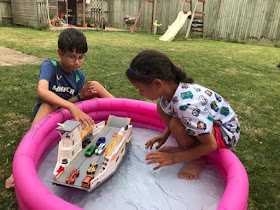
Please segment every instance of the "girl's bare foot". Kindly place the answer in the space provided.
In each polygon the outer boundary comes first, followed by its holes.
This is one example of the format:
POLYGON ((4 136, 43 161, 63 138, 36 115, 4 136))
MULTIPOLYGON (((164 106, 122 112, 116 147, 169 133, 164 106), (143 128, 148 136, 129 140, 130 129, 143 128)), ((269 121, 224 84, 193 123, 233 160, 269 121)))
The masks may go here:
POLYGON ((198 177, 198 175, 201 170, 207 163, 206 159, 202 158, 201 158, 194 160, 190 161, 187 165, 182 168, 178 174, 178 178, 183 179, 191 180, 193 179, 197 179, 198 177))
POLYGON ((5 184, 5 188, 8 189, 13 189, 14 187, 14 181, 13 174, 8 178, 6 179, 5 184))
POLYGON ((160 149, 159 148, 159 152, 164 152, 173 154, 177 152, 182 151, 179 147, 165 146, 163 147, 160 149))

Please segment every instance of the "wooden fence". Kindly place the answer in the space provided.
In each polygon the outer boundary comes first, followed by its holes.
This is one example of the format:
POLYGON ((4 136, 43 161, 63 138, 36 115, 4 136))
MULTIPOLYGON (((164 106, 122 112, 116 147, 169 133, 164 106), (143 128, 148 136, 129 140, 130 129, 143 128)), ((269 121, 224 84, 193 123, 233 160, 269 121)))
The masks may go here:
MULTIPOLYGON (((280 0, 206 0, 205 9, 204 34, 206 38, 220 40, 261 40, 280 41, 280 0)), ((9 18, 13 17, 13 23, 30 26, 35 26, 42 25, 46 15, 46 6, 44 0, 0 0, 0 22, 2 22, 2 17, 9 18)), ((125 28, 126 26, 123 20, 124 15, 129 15, 137 17, 145 0, 108 0, 108 18, 109 26, 119 28, 125 28)), ((158 28, 158 33, 163 34, 176 18, 181 8, 183 0, 155 0, 154 20, 156 20, 163 25, 158 28)), ((147 3, 145 9, 137 26, 137 30, 146 32, 150 32, 151 25, 152 3, 147 3)), ((178 34, 185 35, 189 19, 178 34)), ((189 4, 186 3, 185 10, 190 11, 189 4)), ((193 6, 195 0, 193 0, 193 6)))
MULTIPOLYGON (((260 40, 265 39, 274 40, 280 40, 280 0, 206 0, 205 9, 204 33, 206 38, 224 40, 246 40, 255 39, 260 40)), ((109 0, 109 20, 110 26, 120 28, 126 28, 122 18, 126 15, 137 17, 144 2, 144 0, 109 0)), ((162 26, 158 28, 158 33, 163 34, 176 18, 182 6, 182 0, 155 0, 155 10, 154 19, 163 24, 162 26)), ((137 26, 137 30, 149 32, 150 28, 152 9, 152 4, 148 2, 146 7, 137 26)), ((180 34, 185 34, 188 23, 188 21, 179 33, 180 34)), ((185 9, 186 11, 190 11, 189 4, 186 4, 185 9)), ((194 4, 196 0, 193 0, 193 6, 194 4)))
POLYGON ((47 6, 45 2, 37 2, 37 9, 38 25, 40 26, 44 26, 44 25, 48 24, 48 15, 47 6))
POLYGON ((280 0, 214 0, 210 1, 208 0, 206 4, 206 22, 205 27, 206 37, 213 39, 242 40, 255 39, 259 40, 263 39, 276 40, 280 40, 280 0))

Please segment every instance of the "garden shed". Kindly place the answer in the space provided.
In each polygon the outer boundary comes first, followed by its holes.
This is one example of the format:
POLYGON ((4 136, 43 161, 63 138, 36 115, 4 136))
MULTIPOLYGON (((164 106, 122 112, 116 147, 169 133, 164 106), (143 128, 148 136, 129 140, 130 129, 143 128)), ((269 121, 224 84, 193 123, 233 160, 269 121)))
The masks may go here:
POLYGON ((34 27, 42 26, 49 23, 48 22, 49 19, 63 20, 64 24, 70 24, 78 26, 86 26, 85 23, 86 17, 91 17, 101 19, 102 17, 107 18, 108 10, 108 0, 11 0, 12 11, 13 17, 13 23, 15 24, 34 27))
POLYGON ((11 4, 11 0, 0 0, 0 24, 1 22, 5 23, 10 24, 12 23, 12 17, 11 4))

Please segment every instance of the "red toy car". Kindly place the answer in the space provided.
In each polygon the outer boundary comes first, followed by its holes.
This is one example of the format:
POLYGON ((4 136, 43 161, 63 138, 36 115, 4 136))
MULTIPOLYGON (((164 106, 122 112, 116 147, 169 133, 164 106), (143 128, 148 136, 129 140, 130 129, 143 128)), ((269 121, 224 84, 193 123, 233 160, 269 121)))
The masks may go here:
POLYGON ((66 183, 69 184, 73 184, 75 181, 76 177, 80 176, 79 175, 80 170, 78 169, 74 169, 70 172, 70 176, 66 179, 66 183))

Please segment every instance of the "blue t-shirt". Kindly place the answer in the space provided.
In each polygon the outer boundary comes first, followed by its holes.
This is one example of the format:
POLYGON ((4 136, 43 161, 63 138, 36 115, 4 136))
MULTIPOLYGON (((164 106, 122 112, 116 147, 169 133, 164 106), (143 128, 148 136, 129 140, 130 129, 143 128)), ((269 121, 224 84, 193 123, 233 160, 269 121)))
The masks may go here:
MULTIPOLYGON (((76 95, 77 95, 78 91, 82 88, 85 82, 85 74, 79 69, 71 73, 64 72, 62 68, 60 66, 58 61, 54 60, 47 60, 45 61, 44 61, 41 67, 39 77, 39 81, 42 80, 47 80, 49 83, 49 90, 53 92, 60 97, 66 100, 76 95)), ((36 107, 34 108, 33 115, 35 116, 41 105, 43 101, 42 100, 38 98, 38 103, 36 107)))

